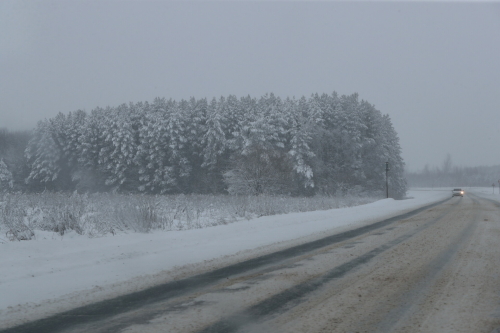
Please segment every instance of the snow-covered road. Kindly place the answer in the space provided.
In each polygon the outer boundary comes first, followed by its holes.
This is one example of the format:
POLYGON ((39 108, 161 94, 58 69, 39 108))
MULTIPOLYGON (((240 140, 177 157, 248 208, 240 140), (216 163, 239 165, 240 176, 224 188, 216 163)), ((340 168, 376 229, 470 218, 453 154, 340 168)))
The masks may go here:
POLYGON ((449 197, 451 192, 447 190, 410 191, 409 195, 412 199, 397 201, 390 199, 381 200, 370 204, 349 208, 265 217, 203 229, 143 234, 134 233, 98 238, 86 238, 72 233, 63 237, 48 233, 38 232, 35 240, 0 244, 0 329, 40 318, 75 307, 124 294, 161 283, 207 271, 246 259, 316 239, 406 212, 449 197))

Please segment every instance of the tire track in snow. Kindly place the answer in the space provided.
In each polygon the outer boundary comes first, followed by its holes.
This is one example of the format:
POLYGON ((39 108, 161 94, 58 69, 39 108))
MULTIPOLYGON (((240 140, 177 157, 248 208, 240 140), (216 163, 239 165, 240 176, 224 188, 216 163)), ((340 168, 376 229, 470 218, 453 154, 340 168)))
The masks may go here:
POLYGON ((319 277, 311 279, 270 297, 241 312, 234 314, 215 323, 197 332, 200 333, 227 333, 236 332, 248 324, 254 324, 262 321, 266 318, 275 314, 287 311, 291 308, 306 300, 306 296, 312 292, 316 291, 324 285, 336 279, 342 278, 347 274, 370 261, 380 254, 388 250, 410 238, 434 224, 447 215, 455 206, 457 202, 438 217, 422 225, 413 231, 403 235, 376 248, 352 260, 338 266, 332 269, 325 274, 319 277))

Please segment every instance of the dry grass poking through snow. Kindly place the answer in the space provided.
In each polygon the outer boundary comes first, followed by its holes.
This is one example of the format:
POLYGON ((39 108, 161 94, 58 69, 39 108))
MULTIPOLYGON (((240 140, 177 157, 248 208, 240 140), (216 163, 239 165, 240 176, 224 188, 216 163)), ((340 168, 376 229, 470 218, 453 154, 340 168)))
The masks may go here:
POLYGON ((215 195, 173 195, 153 196, 139 195, 44 193, 42 194, 5 194, 0 197, 0 242, 33 239, 35 230, 53 231, 61 235, 70 231, 91 237, 130 231, 139 232, 148 232, 155 229, 168 230, 180 230, 209 227, 262 216, 357 206, 381 199, 373 196, 350 196, 334 197, 318 196, 307 198, 297 198, 273 196, 237 196, 215 195))

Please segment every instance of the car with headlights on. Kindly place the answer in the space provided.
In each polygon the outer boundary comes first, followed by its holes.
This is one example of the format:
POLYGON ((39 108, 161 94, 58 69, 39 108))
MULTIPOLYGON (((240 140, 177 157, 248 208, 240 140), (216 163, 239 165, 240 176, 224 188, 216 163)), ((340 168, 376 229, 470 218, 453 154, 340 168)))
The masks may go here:
POLYGON ((459 196, 463 197, 465 193, 466 192, 459 188, 457 188, 452 190, 452 197, 459 196))

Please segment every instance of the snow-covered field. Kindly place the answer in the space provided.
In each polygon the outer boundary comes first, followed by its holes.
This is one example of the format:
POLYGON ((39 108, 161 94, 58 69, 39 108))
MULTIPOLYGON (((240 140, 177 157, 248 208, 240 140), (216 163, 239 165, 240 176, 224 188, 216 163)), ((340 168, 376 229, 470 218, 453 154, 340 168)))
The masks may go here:
MULTIPOLYGON (((407 193, 411 199, 396 201, 392 199, 386 199, 360 206, 320 211, 268 216, 202 229, 181 230, 168 232, 160 231, 144 233, 120 234, 97 238, 90 238, 74 232, 61 236, 51 232, 36 231, 36 239, 28 241, 0 243, 0 327, 7 327, 29 320, 34 320, 58 312, 158 284, 216 268, 252 257, 309 241, 403 213, 448 197, 451 193, 450 189, 437 190, 414 190, 407 193)), ((482 189, 475 190, 482 193, 482 189)))
POLYGON ((479 188, 473 188, 475 187, 469 188, 463 188, 467 191, 469 191, 482 197, 498 201, 500 201, 500 195, 498 186, 497 185, 494 189, 494 193, 492 187, 488 188, 483 187, 479 188))

